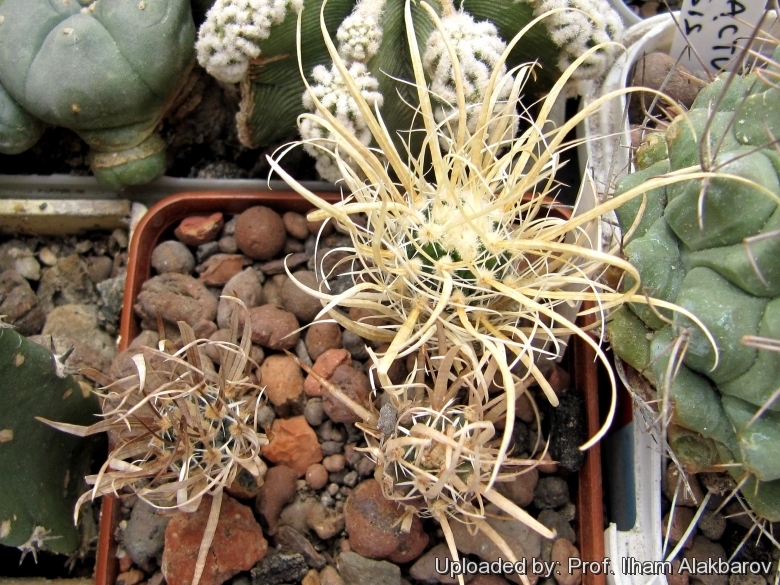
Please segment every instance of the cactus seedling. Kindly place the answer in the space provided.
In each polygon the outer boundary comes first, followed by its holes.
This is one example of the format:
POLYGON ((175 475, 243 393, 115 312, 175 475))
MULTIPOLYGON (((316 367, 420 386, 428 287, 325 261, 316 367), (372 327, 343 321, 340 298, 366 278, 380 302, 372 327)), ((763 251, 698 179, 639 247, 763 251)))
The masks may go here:
MULTIPOLYGON (((493 499, 506 513, 540 528, 493 492, 494 482, 517 470, 508 458, 518 394, 535 381, 554 405, 558 400, 539 368, 539 361, 559 355, 568 335, 580 335, 606 363, 604 353, 585 331, 558 311, 563 304, 596 299, 603 308, 638 299, 637 285, 621 294, 596 279, 609 266, 638 279, 638 272, 620 258, 594 250, 587 227, 604 212, 617 206, 613 201, 570 220, 550 214, 545 196, 555 193, 560 150, 566 147, 565 134, 601 104, 595 103, 558 129, 547 122, 551 107, 578 66, 590 57, 588 51, 569 67, 540 106, 537 118, 525 112, 526 128, 516 137, 518 99, 533 71, 532 65, 511 69, 502 67, 526 30, 508 44, 492 67, 480 101, 467 107, 462 59, 435 9, 423 1, 417 6, 437 29, 450 61, 457 105, 440 124, 437 118, 438 97, 428 86, 412 3, 407 1, 403 18, 414 77, 405 80, 417 98, 407 106, 425 130, 406 132, 403 152, 398 150, 383 117, 363 95, 363 88, 350 76, 350 62, 321 27, 335 67, 377 147, 369 147, 321 101, 313 87, 310 97, 318 112, 301 118, 323 125, 330 137, 315 144, 340 172, 350 195, 335 206, 322 201, 282 170, 277 160, 269 159, 276 172, 319 209, 308 216, 312 220, 332 220, 351 237, 350 258, 355 285, 337 295, 324 290, 315 293, 323 302, 325 313, 356 334, 390 347, 372 356, 378 382, 393 398, 379 414, 352 402, 335 387, 328 389, 357 412, 383 472, 384 495, 401 500, 413 491, 425 500, 418 512, 446 520, 449 515, 486 531, 481 498, 493 499), (394 360, 418 354, 417 370, 401 383, 393 384, 388 373, 394 360), (349 319, 335 307, 358 308, 380 318, 382 323, 349 319), (503 415, 506 421, 502 436, 493 443, 494 422, 503 415), (471 109, 476 123, 468 123, 471 109)), ((600 438, 601 432, 580 448, 586 448, 600 438)), ((449 539, 451 554, 457 555, 453 541, 449 539)))
MULTIPOLYGON (((235 310, 230 319, 231 340, 224 342, 196 339, 192 328, 183 322, 179 322, 184 347, 176 352, 143 348, 142 353, 131 356, 136 373, 115 381, 92 371, 106 386, 102 392, 104 420, 88 427, 49 421, 44 421, 59 430, 81 436, 110 432, 113 446, 99 473, 85 478, 94 489, 83 494, 76 505, 75 516, 84 501, 107 494, 120 496, 128 491, 155 507, 195 512, 205 494, 213 497, 208 523, 195 568, 194 585, 199 581, 218 519, 223 488, 231 485, 243 468, 261 483, 267 468, 260 456, 260 449, 268 443, 266 436, 258 430, 255 415, 262 399, 262 390, 248 380, 249 370, 254 363, 249 357, 251 336, 250 319, 246 320, 239 340, 239 315, 235 310), (208 345, 216 347, 224 356, 218 372, 203 352, 208 345)), ((245 311, 242 301, 234 299, 245 311)))
POLYGON ((90 424, 99 409, 98 401, 89 392, 85 393, 73 377, 64 373, 62 365, 50 351, 20 335, 7 325, 0 323, 0 397, 0 525, 0 544, 16 547, 35 556, 40 549, 66 554, 73 553, 82 545, 82 536, 72 520, 73 507, 78 497, 80 475, 84 473, 81 457, 84 453, 85 441, 60 433, 35 420, 36 417, 56 418, 70 424, 90 424))

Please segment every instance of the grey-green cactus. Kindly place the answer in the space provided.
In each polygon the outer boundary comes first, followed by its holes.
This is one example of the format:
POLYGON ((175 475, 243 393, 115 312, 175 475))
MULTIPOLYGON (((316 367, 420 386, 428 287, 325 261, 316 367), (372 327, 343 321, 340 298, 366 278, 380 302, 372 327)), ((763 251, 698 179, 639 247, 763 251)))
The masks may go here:
POLYGON ((0 448, 0 544, 16 547, 34 554, 39 550, 46 549, 61 553, 72 553, 82 545, 82 537, 73 520, 74 505, 79 495, 80 483, 85 471, 84 449, 89 441, 60 432, 35 419, 40 417, 65 423, 87 425, 92 423, 99 408, 97 399, 89 392, 85 393, 72 376, 63 373, 63 367, 50 351, 18 334, 10 326, 0 323, 0 448))
POLYGON ((0 153, 15 154, 34 144, 42 131, 43 123, 73 129, 92 149, 91 168, 101 182, 113 187, 147 182, 164 173, 166 164, 165 145, 155 130, 194 62, 195 29, 188 0, 3 0, 0 4, 0 113, 0 153))
MULTIPOLYGON (((301 66, 315 94, 344 123, 354 125, 359 136, 361 125, 360 116, 326 50, 320 26, 321 0, 260 0, 256 3, 217 0, 199 31, 198 60, 213 76, 228 82, 241 81, 242 103, 238 119, 240 140, 249 147, 258 147, 274 140, 296 138, 296 118, 305 111, 316 112, 312 103, 305 96, 296 56, 295 33, 297 13, 301 11, 301 66)), ((526 0, 501 4, 490 0, 464 0, 456 11, 452 0, 430 0, 431 7, 441 16, 465 70, 467 103, 478 103, 494 64, 512 38, 538 15, 548 14, 515 45, 507 62, 508 69, 533 61, 539 62, 530 94, 542 94, 574 60, 591 47, 604 41, 619 41, 623 30, 619 16, 602 0, 526 0)), ((403 152, 402 142, 414 138, 416 94, 409 81, 415 79, 408 51, 407 30, 403 15, 405 0, 330 0, 325 4, 324 19, 329 34, 346 64, 361 69, 359 77, 366 81, 367 100, 378 107, 391 136, 398 136, 398 149, 403 152)), ((455 104, 449 55, 427 12, 415 1, 411 5, 416 41, 424 58, 431 90, 442 99, 436 119, 441 123, 455 104)), ((318 158, 318 168, 327 179, 338 176, 331 162, 318 149, 319 141, 328 141, 328 131, 309 119, 300 124, 301 138, 311 141, 306 149, 318 158)), ((574 79, 593 79, 604 73, 616 54, 617 44, 594 52, 576 71, 574 79)))
POLYGON ((624 255, 636 266, 649 297, 675 303, 681 310, 657 310, 638 303, 616 314, 608 329, 613 350, 652 381, 669 409, 670 430, 668 438, 680 461, 693 472, 724 464, 742 485, 742 494, 757 514, 772 521, 780 520, 780 466, 775 452, 780 436, 780 298, 780 167, 776 139, 778 130, 771 105, 780 100, 780 89, 761 80, 772 71, 731 78, 724 75, 702 90, 690 111, 677 117, 663 133, 656 133, 638 151, 636 161, 639 170, 618 182, 616 196, 647 183, 647 201, 640 219, 638 199, 618 210, 619 225, 628 236, 624 241, 624 255), (657 179, 669 171, 685 172, 716 170, 716 175, 659 186, 657 179), (696 316, 707 329, 706 334, 689 315, 696 316))

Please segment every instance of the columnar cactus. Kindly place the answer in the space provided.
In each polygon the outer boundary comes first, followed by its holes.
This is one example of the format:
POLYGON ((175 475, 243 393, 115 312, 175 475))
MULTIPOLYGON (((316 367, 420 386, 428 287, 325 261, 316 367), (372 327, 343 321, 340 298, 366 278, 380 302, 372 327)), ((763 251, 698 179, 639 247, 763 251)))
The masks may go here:
MULTIPOLYGON (((248 147, 258 147, 275 140, 294 137, 297 116, 306 111, 316 111, 310 101, 300 102, 305 87, 299 76, 303 73, 314 90, 333 92, 332 103, 345 103, 349 96, 335 85, 327 89, 321 80, 336 78, 319 29, 319 15, 323 0, 256 0, 252 1, 218 0, 199 32, 199 61, 215 76, 231 83, 241 79, 242 103, 238 119, 240 139, 248 147), (301 8, 301 72, 296 61, 295 31, 296 15, 301 8)), ((442 17, 446 32, 437 33, 428 14, 416 3, 412 8, 417 43, 424 58, 428 80, 439 99, 437 118, 442 123, 448 116, 453 127, 456 121, 451 67, 441 34, 446 34, 456 47, 467 86, 467 104, 477 104, 482 97, 487 79, 485 75, 500 58, 509 39, 536 17, 543 17, 512 48, 505 65, 510 70, 533 59, 539 62, 531 94, 543 95, 577 56, 605 40, 619 41, 622 33, 620 18, 605 1, 593 0, 524 1, 500 4, 490 0, 464 0, 456 11, 452 0, 429 2, 442 17)), ((378 92, 382 117, 398 148, 418 137, 407 132, 420 124, 419 117, 415 118, 416 94, 409 81, 415 79, 407 48, 407 32, 403 17, 404 0, 331 0, 324 5, 325 25, 346 63, 360 63, 378 83, 367 91, 378 92)), ((572 81, 597 78, 605 72, 616 52, 605 45, 577 69, 572 81)), ((310 124, 301 129, 303 139, 326 139, 328 131, 316 131, 310 124)), ((331 177, 337 174, 320 153, 318 167, 331 177)), ((346 114, 358 126, 357 113, 347 107, 346 114)), ((312 142, 309 151, 321 153, 317 146, 323 142, 312 142)), ((512 87, 509 83, 502 94, 504 100, 512 87)), ((477 123, 471 114, 469 124, 477 123)))
POLYGON ((0 544, 17 547, 26 553, 46 549, 61 553, 73 553, 81 544, 81 536, 72 519, 73 507, 78 497, 80 479, 88 469, 83 469, 79 459, 86 441, 57 431, 36 420, 36 417, 53 418, 71 424, 92 424, 99 409, 96 398, 88 392, 84 393, 72 376, 63 373, 62 364, 45 348, 21 336, 8 326, 0 323, 0 377, 3 381, 0 391, 0 544))
POLYGON ((780 471, 775 450, 780 436, 780 403, 776 400, 780 383, 780 273, 777 260, 780 253, 780 167, 775 138, 777 130, 770 105, 780 100, 780 89, 761 80, 776 73, 777 65, 771 64, 767 71, 730 79, 724 75, 702 90, 690 111, 677 117, 663 134, 653 134, 637 153, 638 171, 619 182, 616 196, 638 189, 647 192, 644 213, 639 217, 639 199, 617 210, 621 228, 631 235, 624 242, 625 256, 636 266, 649 297, 678 304, 677 311, 644 306, 616 314, 609 328, 614 351, 655 383, 673 426, 668 437, 681 462, 694 472, 724 463, 741 486, 742 494, 758 515, 773 521, 780 520, 780 471), (695 180, 678 180, 691 173, 697 174, 695 180), (677 171, 678 179, 669 181, 668 172, 677 171), (706 327, 706 331, 691 320, 694 315, 706 327))
POLYGON ((16 154, 33 144, 41 134, 43 123, 73 129, 92 149, 91 166, 96 178, 110 186, 145 183, 165 171, 165 144, 154 130, 192 67, 195 32, 188 0, 78 0, 4 0, 0 6, 0 109, 0 153, 16 154))

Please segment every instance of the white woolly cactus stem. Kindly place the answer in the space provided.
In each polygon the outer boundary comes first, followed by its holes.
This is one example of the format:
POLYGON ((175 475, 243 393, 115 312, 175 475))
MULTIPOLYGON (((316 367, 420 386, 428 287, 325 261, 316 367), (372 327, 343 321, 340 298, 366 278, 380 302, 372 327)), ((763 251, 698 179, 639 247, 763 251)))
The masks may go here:
POLYGON ((343 21, 337 32, 336 37, 339 42, 340 52, 345 59, 365 63, 377 53, 382 42, 383 32, 379 25, 380 17, 387 0, 361 0, 350 15, 343 21))
POLYGON ((259 42, 269 37, 272 26, 282 23, 290 8, 300 13, 303 6, 303 0, 217 0, 208 12, 206 18, 199 31, 196 47, 198 61, 212 76, 225 82, 234 83, 241 81, 246 74, 250 61, 258 58, 261 54, 259 42))

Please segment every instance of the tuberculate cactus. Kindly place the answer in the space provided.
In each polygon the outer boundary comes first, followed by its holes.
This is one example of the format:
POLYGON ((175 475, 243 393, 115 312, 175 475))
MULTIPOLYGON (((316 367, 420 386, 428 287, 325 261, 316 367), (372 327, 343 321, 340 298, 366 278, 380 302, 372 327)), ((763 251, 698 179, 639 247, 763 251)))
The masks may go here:
POLYGON ((0 153, 14 154, 30 147, 40 135, 44 124, 66 127, 75 131, 91 147, 91 168, 101 183, 114 187, 147 182, 164 173, 166 164, 165 144, 154 130, 180 89, 193 63, 195 32, 189 0, 140 0, 136 2, 121 0, 4 0, 0 6, 0 63, 0 153))
POLYGON ((616 314, 608 327, 614 352, 654 382, 659 394, 663 420, 671 425, 668 439, 678 458, 691 471, 726 468, 740 484, 742 494, 758 515, 771 521, 780 520, 780 471, 775 450, 780 438, 780 280, 780 179, 780 158, 777 153, 777 127, 771 105, 780 101, 780 91, 770 79, 777 76, 780 48, 769 65, 743 77, 723 75, 701 91, 690 111, 675 118, 663 133, 653 133, 640 148, 636 158, 638 171, 618 182, 616 197, 639 189, 647 195, 641 217, 639 199, 617 210, 621 229, 630 236, 624 240, 624 254, 640 272, 642 285, 650 297, 674 303, 688 313, 649 306, 625 308, 616 314), (701 320, 707 331, 691 322, 690 314, 701 320), (695 180, 679 180, 696 173, 695 180))
POLYGON ((9 326, 0 323, 0 470, 0 544, 17 547, 36 556, 38 550, 46 549, 61 553, 72 553, 82 545, 82 536, 72 520, 73 508, 78 497, 81 478, 88 469, 83 469, 86 440, 63 434, 38 421, 36 417, 52 418, 71 424, 92 424, 99 409, 97 399, 88 391, 84 391, 73 377, 64 373, 62 364, 45 348, 21 336, 9 326))

